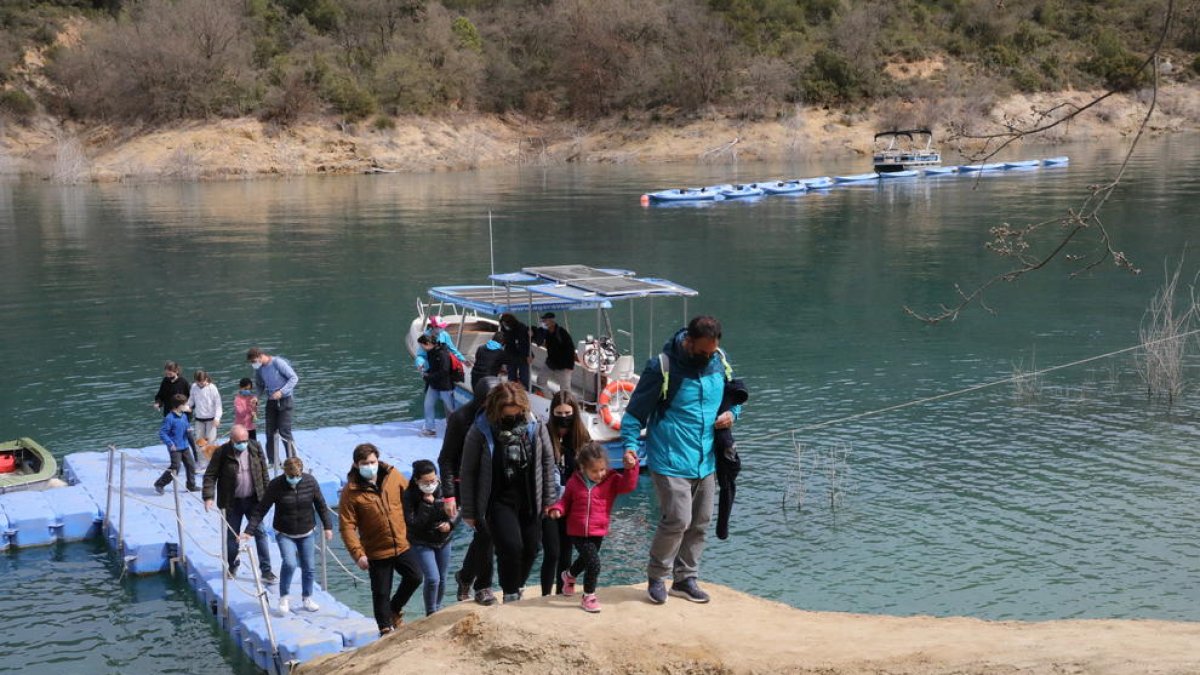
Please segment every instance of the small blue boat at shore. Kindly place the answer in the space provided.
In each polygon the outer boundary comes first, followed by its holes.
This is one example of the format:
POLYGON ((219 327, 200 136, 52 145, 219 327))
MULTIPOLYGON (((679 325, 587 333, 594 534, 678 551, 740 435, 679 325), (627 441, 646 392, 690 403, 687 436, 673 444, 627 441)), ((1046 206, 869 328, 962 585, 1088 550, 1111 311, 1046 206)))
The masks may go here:
POLYGON ((1043 165, 1064 165, 1069 163, 1069 157, 1065 156, 1060 156, 1056 157, 1046 158, 1042 160, 1043 165))
POLYGON ((959 166, 959 173, 977 172, 1003 170, 1004 166, 1004 163, 990 163, 959 166))
POLYGON ((758 184, 758 187, 762 189, 765 193, 772 195, 782 195, 806 192, 808 188, 805 183, 799 180, 791 180, 787 181, 776 181, 758 184))
POLYGON ((871 181, 879 178, 879 174, 874 172, 870 173, 834 176, 834 181, 838 183, 847 183, 871 181))
POLYGON ((659 202, 701 201, 719 199, 723 198, 720 193, 720 189, 715 189, 711 187, 703 188, 681 188, 664 190, 647 194, 650 201, 659 202))
POLYGON ((942 176, 954 174, 959 171, 959 166, 938 166, 936 167, 928 167, 923 170, 924 175, 931 176, 942 176))
POLYGON ((804 184, 808 190, 831 188, 834 184, 834 182, 829 176, 821 176, 812 178, 800 179, 800 182, 804 184))
POLYGON ((879 172, 879 179, 892 179, 909 178, 918 176, 919 172, 915 170, 901 170, 903 171, 879 172))
POLYGON ((1016 161, 1010 161, 1004 162, 1004 168, 1008 169, 1017 168, 1031 168, 1039 166, 1042 162, 1039 160, 1020 160, 1016 161))

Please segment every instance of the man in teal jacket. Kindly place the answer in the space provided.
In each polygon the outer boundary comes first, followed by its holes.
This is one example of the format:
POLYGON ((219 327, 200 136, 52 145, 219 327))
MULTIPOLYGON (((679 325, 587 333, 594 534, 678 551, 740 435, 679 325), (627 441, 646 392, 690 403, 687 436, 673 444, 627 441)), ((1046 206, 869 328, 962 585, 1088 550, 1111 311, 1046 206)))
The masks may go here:
POLYGON ((666 577, 672 576, 671 594, 695 602, 709 602, 709 595, 699 588, 697 580, 700 559, 713 510, 716 460, 713 444, 713 429, 731 427, 740 413, 740 405, 717 416, 726 383, 733 375, 723 351, 719 350, 721 324, 712 316, 697 316, 664 345, 663 353, 649 360, 622 416, 621 435, 625 448, 636 451, 641 430, 646 427, 647 465, 651 473, 662 514, 651 547, 647 570, 649 600, 662 605, 667 599, 666 577))

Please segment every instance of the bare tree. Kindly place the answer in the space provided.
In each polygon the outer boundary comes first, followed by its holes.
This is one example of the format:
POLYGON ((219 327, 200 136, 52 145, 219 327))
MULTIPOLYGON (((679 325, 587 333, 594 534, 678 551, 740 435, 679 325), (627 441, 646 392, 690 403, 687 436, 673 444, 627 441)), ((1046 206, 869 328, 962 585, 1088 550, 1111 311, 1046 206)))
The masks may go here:
MULTIPOLYGON (((1103 208, 1122 181, 1130 159, 1157 108, 1159 83, 1159 59, 1173 24, 1175 0, 1167 0, 1158 38, 1132 77, 1150 76, 1151 86, 1146 111, 1115 176, 1106 183, 1094 186, 1080 205, 1063 216, 1020 226, 1003 223, 990 229, 992 239, 985 247, 1000 256, 1015 262, 1015 266, 990 278, 968 290, 956 284, 956 302, 940 305, 936 311, 921 312, 905 305, 904 312, 930 325, 954 319, 968 306, 976 303, 994 313, 984 300, 985 291, 999 282, 1013 282, 1030 273, 1043 269, 1051 262, 1061 257, 1073 264, 1072 277, 1085 273, 1110 260, 1118 268, 1133 274, 1141 273, 1124 251, 1118 249, 1102 217, 1103 208), (1076 243, 1088 246, 1087 253, 1074 253, 1076 243), (1043 240, 1037 237, 1054 228, 1056 232, 1043 240)), ((986 161, 1019 140, 1060 127, 1119 93, 1132 87, 1132 81, 1122 81, 1111 85, 1105 92, 1082 105, 1063 103, 1038 112, 1031 125, 1007 120, 1000 131, 982 134, 974 132, 961 123, 955 129, 956 138, 983 141, 983 149, 974 157, 979 161, 986 161)))

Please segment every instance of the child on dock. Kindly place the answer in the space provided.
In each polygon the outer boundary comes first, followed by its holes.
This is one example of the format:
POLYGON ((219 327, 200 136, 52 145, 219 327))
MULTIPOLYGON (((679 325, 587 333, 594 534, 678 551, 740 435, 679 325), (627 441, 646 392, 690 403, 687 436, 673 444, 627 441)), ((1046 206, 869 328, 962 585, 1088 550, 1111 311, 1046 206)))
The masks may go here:
POLYGON ((562 498, 548 509, 549 518, 567 518, 566 532, 580 555, 568 570, 562 572, 562 593, 567 596, 574 595, 576 578, 584 573, 584 594, 581 599, 581 609, 591 613, 599 612, 601 608, 595 594, 600 570, 599 549, 609 529, 610 517, 617 495, 631 492, 635 489, 639 474, 638 458, 631 450, 623 456, 624 474, 614 472, 609 469, 607 449, 595 442, 587 442, 576 453, 577 471, 571 475, 562 498))
POLYGON ((411 479, 403 494, 404 514, 408 529, 408 539, 418 559, 424 579, 423 595, 426 617, 441 609, 444 595, 451 554, 450 540, 454 522, 447 514, 438 474, 433 461, 422 459, 413 461, 411 479))
POLYGON ((188 397, 182 394, 174 394, 170 400, 171 410, 164 418, 158 435, 167 447, 170 459, 170 466, 154 484, 154 488, 159 495, 164 494, 166 485, 170 483, 179 470, 181 461, 186 471, 186 490, 191 491, 198 491, 195 481, 195 465, 188 446, 188 436, 189 424, 186 414, 188 397))
POLYGON ((250 378, 242 378, 239 382, 239 388, 234 400, 235 424, 241 425, 247 429, 250 440, 256 440, 256 421, 258 417, 259 400, 255 394, 254 383, 250 378))

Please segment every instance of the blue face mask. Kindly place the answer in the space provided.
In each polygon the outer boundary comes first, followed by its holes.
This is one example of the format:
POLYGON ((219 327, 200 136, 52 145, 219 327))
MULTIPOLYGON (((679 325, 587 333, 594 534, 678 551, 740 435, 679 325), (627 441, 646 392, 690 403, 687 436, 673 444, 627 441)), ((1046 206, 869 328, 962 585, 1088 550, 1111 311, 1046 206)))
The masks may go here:
POLYGON ((237 451, 242 452, 248 450, 248 441, 243 441, 241 442, 235 442, 234 447, 237 451))
POLYGON ((377 464, 373 465, 358 466, 358 473, 364 478, 370 480, 376 477, 378 469, 378 465, 377 464))
POLYGON ((289 485, 294 487, 302 480, 302 476, 285 476, 286 480, 289 485))
POLYGON ((254 361, 252 362, 251 363, 251 367, 256 371, 260 369, 262 365, 259 361, 254 361))

